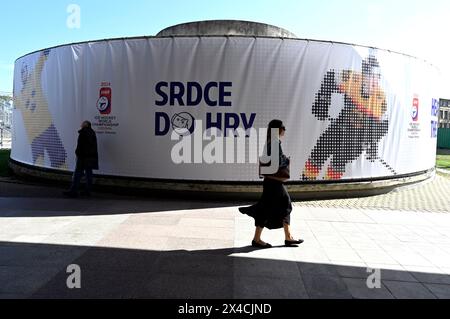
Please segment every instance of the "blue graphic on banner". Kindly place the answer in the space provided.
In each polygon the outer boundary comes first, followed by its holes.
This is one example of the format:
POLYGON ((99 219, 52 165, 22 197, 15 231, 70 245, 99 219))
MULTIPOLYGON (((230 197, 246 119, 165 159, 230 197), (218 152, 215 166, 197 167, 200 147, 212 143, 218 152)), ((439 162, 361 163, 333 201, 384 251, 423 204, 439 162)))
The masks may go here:
POLYGON ((431 114, 432 116, 436 116, 438 115, 439 107, 439 102, 438 100, 433 98, 432 101, 432 110, 431 114))
MULTIPOLYGON (((233 87, 232 82, 209 82, 203 87, 199 82, 188 82, 185 84, 181 82, 158 82, 155 87, 155 93, 159 96, 154 105, 161 107, 166 107, 170 106, 175 107, 198 107, 201 105, 212 108, 229 108, 233 106, 231 101, 232 93, 230 89, 233 87)), ((206 116, 203 120, 206 124, 206 130, 215 128, 222 132, 227 136, 229 132, 236 132, 237 129, 242 128, 246 132, 253 127, 256 119, 256 112, 249 115, 245 113, 234 113, 228 112, 224 113, 206 112, 206 116)), ((168 134, 171 128, 179 135, 184 136, 192 134, 195 129, 195 119, 190 113, 186 112, 175 113, 171 115, 165 112, 155 112, 155 136, 164 136, 168 134)))
POLYGON ((431 137, 433 138, 437 138, 438 124, 438 122, 432 120, 431 123, 431 137))

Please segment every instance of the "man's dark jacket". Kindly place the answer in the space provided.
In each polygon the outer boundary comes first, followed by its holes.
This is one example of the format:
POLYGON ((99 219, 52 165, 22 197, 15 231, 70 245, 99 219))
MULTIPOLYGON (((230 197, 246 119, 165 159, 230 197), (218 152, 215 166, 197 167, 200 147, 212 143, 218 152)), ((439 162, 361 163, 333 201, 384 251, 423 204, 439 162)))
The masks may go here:
POLYGON ((77 165, 80 168, 84 168, 98 170, 99 168, 98 160, 97 141, 95 132, 91 128, 85 127, 78 131, 79 135, 78 140, 77 147, 75 152, 77 156, 77 165))

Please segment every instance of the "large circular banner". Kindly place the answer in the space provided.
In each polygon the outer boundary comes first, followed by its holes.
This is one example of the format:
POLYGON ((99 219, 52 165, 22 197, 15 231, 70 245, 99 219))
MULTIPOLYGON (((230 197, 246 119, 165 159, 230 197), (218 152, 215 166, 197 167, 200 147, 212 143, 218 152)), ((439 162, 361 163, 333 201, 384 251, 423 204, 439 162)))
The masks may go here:
POLYGON ((346 180, 382 178, 419 172, 433 168, 435 163, 438 99, 436 92, 438 72, 434 67, 413 57, 387 51, 353 45, 294 39, 214 36, 210 37, 154 37, 91 42, 62 46, 30 54, 17 60, 15 66, 12 159, 23 164, 58 170, 73 170, 76 158, 74 152, 80 123, 88 119, 97 133, 101 175, 176 180, 217 181, 259 181, 258 160, 263 153, 268 123, 273 119, 282 119, 287 130, 282 145, 284 153, 291 157, 291 181, 346 180))

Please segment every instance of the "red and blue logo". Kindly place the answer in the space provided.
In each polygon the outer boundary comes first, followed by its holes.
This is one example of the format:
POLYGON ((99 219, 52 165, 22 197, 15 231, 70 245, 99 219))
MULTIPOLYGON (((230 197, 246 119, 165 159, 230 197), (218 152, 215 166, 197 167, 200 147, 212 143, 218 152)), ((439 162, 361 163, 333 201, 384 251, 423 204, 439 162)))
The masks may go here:
POLYGON ((112 98, 112 89, 109 87, 102 87, 100 90, 100 96, 98 100, 97 101, 97 108, 101 115, 106 115, 110 114, 112 110, 112 106, 111 102, 112 98))
POLYGON ((411 116, 414 122, 417 122, 419 118, 419 99, 416 95, 413 99, 413 103, 411 111, 411 116))

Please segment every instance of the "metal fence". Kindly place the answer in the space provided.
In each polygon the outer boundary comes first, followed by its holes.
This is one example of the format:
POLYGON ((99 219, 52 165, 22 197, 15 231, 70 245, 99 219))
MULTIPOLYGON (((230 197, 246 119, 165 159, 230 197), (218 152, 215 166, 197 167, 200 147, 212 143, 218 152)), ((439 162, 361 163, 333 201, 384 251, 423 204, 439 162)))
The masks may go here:
POLYGON ((0 148, 10 148, 11 146, 11 136, 12 116, 12 102, 10 101, 5 101, 1 100, 0 103, 0 148))

